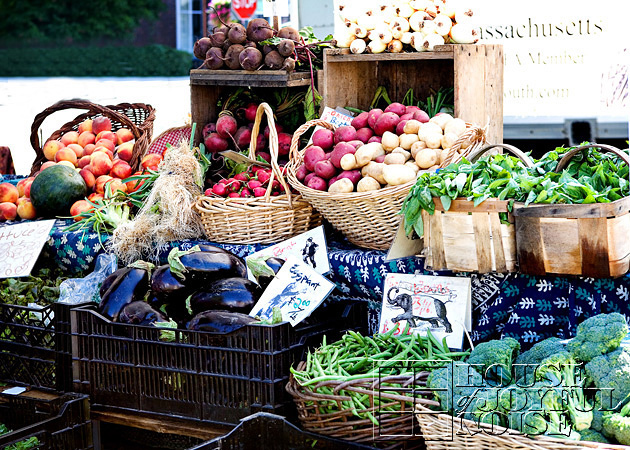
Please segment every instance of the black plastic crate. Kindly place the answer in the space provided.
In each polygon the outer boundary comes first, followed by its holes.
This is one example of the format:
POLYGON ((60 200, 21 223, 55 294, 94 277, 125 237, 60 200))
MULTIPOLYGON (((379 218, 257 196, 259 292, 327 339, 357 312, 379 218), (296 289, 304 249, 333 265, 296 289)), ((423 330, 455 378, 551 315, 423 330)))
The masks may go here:
POLYGON ((267 413, 257 413, 243 419, 240 424, 227 434, 189 449, 190 450, 257 450, 261 449, 270 450, 303 449, 328 450, 364 450, 373 449, 373 447, 347 441, 335 439, 301 430, 281 416, 267 413))
MULTIPOLYGON (((43 307, 29 307, 0 303, 0 381, 10 384, 33 387, 61 392, 72 392, 72 358, 70 328, 70 309, 81 305, 56 303, 43 307)), ((82 306, 89 305, 83 302, 82 306)))
POLYGON ((328 340, 337 338, 347 329, 365 331, 367 325, 366 302, 329 302, 319 307, 306 323, 294 328, 288 323, 273 325, 247 325, 231 333, 223 334, 182 330, 174 330, 175 342, 161 341, 159 328, 112 323, 91 308, 76 308, 71 311, 74 391, 89 394, 94 407, 99 409, 133 411, 180 417, 218 424, 235 425, 242 418, 259 411, 270 412, 293 418, 297 414, 292 398, 285 390, 291 368, 304 356, 306 348, 319 346, 325 334, 328 340))
POLYGON ((93 449, 92 424, 90 418, 90 406, 88 396, 77 394, 65 394, 48 398, 37 398, 30 396, 31 392, 19 395, 0 394, 0 422, 13 432, 0 436, 0 448, 34 437, 39 441, 38 450, 80 450, 93 449))

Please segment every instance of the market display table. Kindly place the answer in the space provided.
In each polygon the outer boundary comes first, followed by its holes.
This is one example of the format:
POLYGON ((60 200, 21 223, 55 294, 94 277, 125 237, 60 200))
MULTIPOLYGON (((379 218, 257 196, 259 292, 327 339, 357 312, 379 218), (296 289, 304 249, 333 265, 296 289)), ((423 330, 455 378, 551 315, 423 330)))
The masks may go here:
MULTIPOLYGON (((335 299, 358 298, 368 302, 370 331, 374 331, 378 328, 382 297, 382 285, 386 273, 429 274, 447 276, 465 276, 471 278, 473 316, 471 337, 475 343, 505 336, 515 337, 526 348, 543 339, 552 336, 567 338, 574 334, 578 323, 595 314, 615 312, 629 315, 630 279, 628 275, 614 279, 603 279, 552 276, 536 277, 517 274, 477 274, 428 271, 424 269, 424 258, 412 257, 386 262, 386 252, 359 248, 349 243, 342 237, 327 229, 329 258, 332 270, 328 277, 338 286, 333 295, 335 299)), ((71 273, 91 268, 98 253, 103 251, 101 244, 109 237, 91 232, 65 232, 64 228, 69 222, 60 220, 56 222, 42 257, 52 258, 57 265, 71 273)), ((215 244, 243 257, 266 247, 261 245, 215 244)), ((188 240, 171 244, 186 249, 198 243, 214 243, 188 240)), ((164 260, 170 248, 165 248, 161 254, 164 260)))

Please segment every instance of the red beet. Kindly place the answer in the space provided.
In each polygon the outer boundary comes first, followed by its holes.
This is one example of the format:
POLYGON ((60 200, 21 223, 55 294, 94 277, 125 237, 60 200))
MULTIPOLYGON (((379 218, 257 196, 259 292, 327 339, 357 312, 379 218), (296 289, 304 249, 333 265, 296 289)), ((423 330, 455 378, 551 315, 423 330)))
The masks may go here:
POLYGON ((266 152, 258 152, 257 150, 257 156, 259 156, 265 161, 270 163, 271 159, 271 157, 270 153, 266 152))
POLYGON ((238 127, 236 120, 228 111, 222 111, 219 115, 216 125, 217 129, 217 133, 223 138, 227 139, 235 135, 238 127))
POLYGON ((245 118, 248 122, 252 122, 252 124, 255 120, 256 115, 258 107, 259 106, 255 103, 250 103, 245 107, 244 112, 245 118))
POLYGON ((239 127, 234 136, 234 140, 236 141, 236 145, 241 149, 245 149, 249 147, 251 139, 251 130, 246 126, 239 127))
POLYGON ((279 133, 278 136, 278 154, 281 155, 288 155, 290 151, 290 148, 292 139, 292 135, 287 133, 279 133))
POLYGON ((209 152, 214 153, 224 151, 228 149, 228 141, 220 136, 218 133, 211 133, 204 139, 204 144, 206 148, 209 152))
MULTIPOLYGON (((269 138, 269 134, 270 130, 269 126, 266 126, 264 129, 264 136, 267 140, 269 138)), ((283 132, 283 128, 282 125, 275 123, 276 132, 279 133, 283 132)))
POLYGON ((212 122, 210 122, 205 125, 202 131, 202 134, 204 138, 208 136, 211 133, 216 132, 216 123, 212 122))

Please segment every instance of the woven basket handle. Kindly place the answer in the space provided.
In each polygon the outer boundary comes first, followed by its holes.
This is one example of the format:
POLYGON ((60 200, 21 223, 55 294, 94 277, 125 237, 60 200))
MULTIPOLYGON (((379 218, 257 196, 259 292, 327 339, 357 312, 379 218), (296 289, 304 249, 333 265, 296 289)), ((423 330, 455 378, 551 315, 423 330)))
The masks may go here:
POLYGON ((333 125, 323 120, 319 119, 315 119, 310 121, 309 121, 302 125, 294 132, 291 143, 289 157, 290 155, 290 160, 297 160, 299 156, 299 145, 301 136, 312 127, 317 126, 321 126, 335 132, 336 127, 333 125))
POLYGON ((528 169, 529 168, 533 167, 533 163, 531 159, 523 152, 517 148, 511 145, 507 144, 489 144, 479 149, 474 151, 469 155, 467 159, 472 163, 476 161, 486 153, 493 148, 498 147, 506 150, 516 157, 520 159, 528 169))
POLYGON ((273 180, 276 176, 284 189, 290 207, 292 207, 292 199, 290 189, 286 181, 278 164, 278 137, 272 110, 268 104, 263 102, 258 107, 255 118, 254 124, 252 130, 249 151, 249 159, 256 160, 256 145, 262 119, 262 116, 266 114, 269 130, 269 146, 271 157, 270 163, 272 171, 264 198, 266 202, 270 201, 273 180))
POLYGON ((615 147, 609 145, 603 144, 589 144, 587 145, 579 146, 571 150, 564 155, 560 160, 554 170, 554 172, 558 173, 565 169, 571 160, 575 155, 583 150, 591 148, 600 148, 605 151, 614 153, 618 156, 630 167, 630 157, 626 153, 615 147))
POLYGON ((442 168, 447 167, 449 164, 458 162, 466 155, 459 152, 463 148, 475 147, 486 142, 486 129, 469 123, 467 123, 467 130, 459 136, 450 148, 447 156, 439 167, 442 168))
MULTIPOLYGON (((30 141, 33 148, 38 155, 41 155, 43 150, 38 136, 39 128, 47 117, 58 111, 69 109, 84 109, 91 113, 100 114, 121 123, 131 130, 136 140, 140 137, 141 133, 137 126, 125 115, 112 110, 106 107, 81 99, 75 99, 73 100, 62 100, 47 108, 40 113, 36 115, 33 123, 31 127, 31 132, 30 141)), ((73 122, 69 122, 62 127, 71 126, 73 122)))

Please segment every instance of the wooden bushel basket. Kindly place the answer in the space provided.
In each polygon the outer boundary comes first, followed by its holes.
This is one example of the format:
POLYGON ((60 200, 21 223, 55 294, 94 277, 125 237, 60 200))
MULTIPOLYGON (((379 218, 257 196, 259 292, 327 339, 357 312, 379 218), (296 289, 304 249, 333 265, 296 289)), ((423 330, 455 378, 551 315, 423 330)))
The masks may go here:
MULTIPOLYGON (((439 198, 433 198, 435 209, 434 215, 422 210, 422 217, 424 224, 424 246, 425 266, 434 270, 446 270, 483 273, 494 272, 500 273, 515 272, 517 268, 515 226, 501 223, 499 213, 508 213, 508 221, 513 222, 508 209, 508 200, 488 199, 475 207, 473 201, 469 201, 464 198, 453 200, 448 211, 445 210, 439 198)), ((505 144, 491 144, 471 153, 468 158, 472 163, 494 147, 503 148, 518 157, 528 168, 533 165, 529 157, 515 147, 505 144)))
POLYGON ((268 104, 262 102, 258 108, 250 141, 249 158, 255 160, 256 144, 262 118, 266 113, 270 131, 269 140, 272 174, 264 197, 244 198, 225 198, 217 196, 200 196, 194 206, 200 214, 206 235, 211 241, 220 243, 261 244, 277 243, 321 225, 321 217, 308 202, 298 195, 293 196, 278 164, 278 138, 273 118, 273 112, 268 104), (272 181, 278 179, 286 193, 282 196, 271 197, 272 181))
MULTIPOLYGON (((597 278, 618 277, 628 272, 630 265, 630 197, 626 197, 610 203, 529 205, 515 205, 513 213, 515 219, 516 243, 520 272, 525 274, 541 276, 547 274, 578 275, 597 278)), ((555 172, 559 173, 565 168, 573 156, 585 149, 597 148, 617 154, 626 164, 630 165, 630 157, 624 152, 614 147, 601 144, 590 144, 578 147, 566 153, 557 165, 555 172)))

